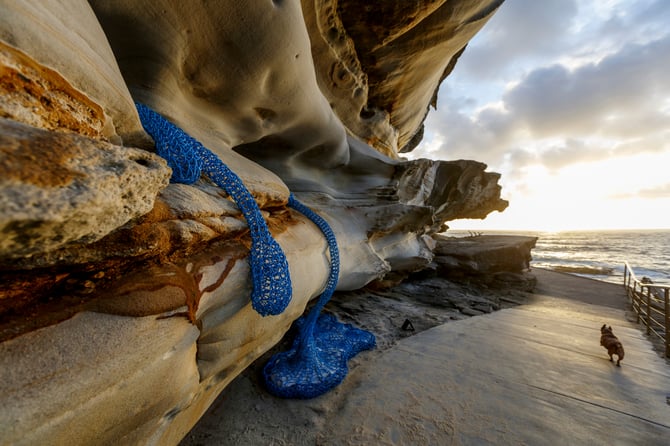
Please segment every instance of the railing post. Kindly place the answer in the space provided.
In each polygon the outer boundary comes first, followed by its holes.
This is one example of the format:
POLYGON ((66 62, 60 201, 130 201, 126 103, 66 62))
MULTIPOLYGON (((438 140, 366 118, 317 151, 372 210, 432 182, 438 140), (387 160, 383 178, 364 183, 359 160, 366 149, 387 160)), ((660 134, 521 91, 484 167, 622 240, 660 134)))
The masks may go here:
POLYGON ((628 291, 628 287, 629 283, 628 276, 628 266, 626 262, 624 265, 624 288, 625 286, 627 293, 628 291))
POLYGON ((633 292, 632 297, 633 303, 633 307, 635 311, 636 315, 636 323, 638 323, 639 325, 640 319, 640 313, 641 307, 640 303, 638 299, 637 288, 637 283, 635 280, 633 283, 633 292))
POLYGON ((665 356, 670 358, 670 288, 665 288, 664 298, 665 308, 665 356))
POLYGON ((647 318, 647 334, 648 336, 651 332, 651 313, 650 309, 651 305, 651 287, 647 286, 646 289, 647 291, 646 296, 647 314, 646 312, 647 318))

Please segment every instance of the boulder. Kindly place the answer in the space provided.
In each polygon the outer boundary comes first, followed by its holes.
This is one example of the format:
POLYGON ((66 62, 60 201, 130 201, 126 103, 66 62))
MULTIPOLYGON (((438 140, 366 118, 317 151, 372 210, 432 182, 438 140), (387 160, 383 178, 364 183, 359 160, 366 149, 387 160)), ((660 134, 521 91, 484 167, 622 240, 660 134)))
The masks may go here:
POLYGON ((433 236, 436 241, 434 253, 433 267, 440 276, 454 280, 462 280, 475 281, 486 283, 495 283, 499 286, 506 282, 523 288, 525 286, 530 292, 535 284, 535 280, 532 275, 526 274, 530 271, 531 251, 535 246, 538 237, 526 236, 500 235, 481 235, 477 234, 466 237, 453 237, 446 234, 437 234, 433 236))
POLYGON ((145 150, 126 148, 75 134, 44 130, 0 117, 0 241, 0 263, 9 266, 17 259, 46 254, 75 242, 80 245, 95 242, 132 220, 149 212, 154 206, 156 196, 168 183, 171 172, 163 159, 145 150))

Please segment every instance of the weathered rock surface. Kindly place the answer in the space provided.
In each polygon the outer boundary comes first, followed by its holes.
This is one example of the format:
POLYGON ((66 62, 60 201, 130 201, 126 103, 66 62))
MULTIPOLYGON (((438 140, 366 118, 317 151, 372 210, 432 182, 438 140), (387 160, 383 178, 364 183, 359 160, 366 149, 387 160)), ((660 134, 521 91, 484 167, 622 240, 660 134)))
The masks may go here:
POLYGON ((302 313, 307 302, 323 288, 327 274, 326 246, 320 231, 303 219, 276 237, 287 253, 292 277, 300 279, 300 286, 295 286, 291 303, 281 316, 260 317, 248 304, 251 287, 245 247, 238 242, 215 244, 184 261, 146 268, 126 277, 109 292, 79 303, 72 292, 68 299, 69 306, 79 305, 75 315, 63 321, 0 343, 0 392, 3 404, 0 414, 3 444, 68 444, 74 441, 84 444, 176 444, 226 385, 249 364, 282 338, 293 320, 302 313))
MULTIPOLYGON (((526 303, 533 298, 530 292, 535 284, 535 272, 518 272, 515 265, 513 271, 500 271, 515 277, 523 277, 525 281, 479 280, 454 280, 441 276, 434 268, 411 275, 399 285, 388 288, 370 286, 354 291, 335 293, 325 310, 344 320, 375 333, 378 348, 352 360, 352 369, 372 360, 402 339, 439 325, 526 303)), ((194 446, 224 441, 242 444, 263 443, 263 437, 281 438, 289 428, 293 439, 300 438, 302 444, 319 444, 314 434, 324 431, 320 427, 338 414, 333 408, 346 406, 351 397, 343 388, 308 403, 309 408, 301 412, 289 401, 281 401, 263 393, 260 378, 262 368, 272 351, 253 364, 225 389, 201 420, 179 445, 194 446), (282 413, 282 417, 264 421, 264 410, 282 413), (255 425, 244 427, 244 419, 255 419, 255 425)), ((497 250, 506 245, 516 248, 509 251, 510 257, 505 264, 521 265, 530 254, 530 244, 519 245, 520 238, 502 236, 488 239, 477 237, 472 240, 483 253, 490 247, 497 250)), ((412 380, 412 371, 421 369, 422 363, 408 363, 407 379, 412 380)), ((357 387, 356 379, 343 384, 351 391, 357 387)), ((445 368, 450 366, 449 358, 445 358, 445 368)), ((471 277, 469 268, 462 277, 471 277)))
POLYGON ((368 284, 391 283, 431 264, 436 241, 431 237, 448 219, 481 218, 508 205, 500 197, 499 176, 477 161, 401 161, 397 148, 410 149, 438 85, 470 38, 501 2, 407 2, 404 6, 374 5, 370 9, 347 2, 195 2, 73 1, 69 3, 7 0, 0 3, 0 157, 0 228, 0 444, 94 444, 176 444, 219 393, 242 370, 277 342, 325 285, 329 263, 324 235, 311 222, 286 206, 290 190, 329 222, 337 237, 341 255, 339 290, 356 290, 368 284), (191 185, 165 184, 169 171, 151 152, 152 143, 140 124, 133 101, 149 105, 204 144, 238 174, 257 201, 272 232, 288 258, 293 284, 292 302, 283 314, 264 318, 251 310, 247 230, 238 208, 222 190, 203 178, 191 185), (390 30, 376 37, 365 28, 390 30), (355 23, 363 8, 363 22, 355 23))
MULTIPOLYGON (((102 122, 101 135, 112 142, 149 148, 150 140, 141 127, 134 105, 105 35, 88 3, 81 0, 62 2, 55 0, 38 1, 4 0, 0 6, 0 39, 2 43, 3 53, 7 54, 7 48, 11 46, 13 53, 21 55, 13 58, 28 61, 19 65, 3 66, 2 75, 5 93, 19 86, 13 77, 17 72, 21 82, 27 82, 25 94, 37 99, 42 97, 41 91, 35 88, 41 85, 47 87, 48 93, 74 97, 79 103, 85 102, 89 110, 94 109, 102 122), (64 85, 62 79, 66 81, 68 88, 60 89, 64 85), (98 107, 104 111, 104 116, 98 113, 98 107), (32 74, 41 74, 36 79, 32 74), (99 106, 90 106, 91 101, 99 106)), ((72 119, 74 110, 61 104, 47 120, 52 123, 61 121, 59 125, 72 119)), ((30 118, 23 113, 24 118, 34 121, 44 116, 41 110, 34 110, 35 117, 30 118)), ((6 106, 1 106, 0 116, 7 117, 6 106)), ((8 101, 14 98, 3 95, 8 101)), ((28 98, 24 96, 19 103, 28 98)))
POLYGON ((434 236, 437 242, 434 252, 435 256, 434 261, 438 267, 441 274, 448 277, 471 277, 491 275, 498 273, 520 273, 529 269, 531 258, 531 249, 535 247, 537 237, 515 236, 477 235, 469 237, 450 237, 438 234, 434 236))
POLYGON ((122 147, 73 134, 46 131, 11 120, 0 118, 0 235, 0 265, 7 265, 17 259, 50 252, 74 242, 83 244, 95 242, 131 220, 147 213, 153 208, 157 193, 167 186, 171 172, 163 159, 144 150, 122 147))
POLYGON ((110 122, 101 107, 76 89, 58 73, 39 63, 17 49, 0 42, 0 63, 4 69, 0 79, 0 116, 40 128, 51 130, 68 131, 97 139, 110 139, 114 137, 110 122))
POLYGON ((352 0, 301 0, 310 37, 319 87, 348 130, 384 154, 394 158, 401 151, 410 151, 421 139, 423 122, 428 111, 429 104, 436 106, 438 85, 451 71, 467 43, 500 6, 503 0, 485 0, 458 2, 441 0, 390 2, 360 2, 352 0))
POLYGON ((344 320, 360 325, 375 333, 380 348, 384 348, 398 339, 446 322, 487 313, 522 302, 527 292, 532 292, 536 284, 535 276, 530 272, 529 263, 536 238, 524 236, 481 236, 460 238, 448 236, 448 232, 434 235, 436 254, 429 266, 422 270, 409 275, 401 283, 388 286, 388 282, 376 281, 359 290, 336 293, 326 309, 344 320), (402 328, 406 319, 410 321, 412 329, 402 328), (440 251, 450 255, 439 255, 440 251))

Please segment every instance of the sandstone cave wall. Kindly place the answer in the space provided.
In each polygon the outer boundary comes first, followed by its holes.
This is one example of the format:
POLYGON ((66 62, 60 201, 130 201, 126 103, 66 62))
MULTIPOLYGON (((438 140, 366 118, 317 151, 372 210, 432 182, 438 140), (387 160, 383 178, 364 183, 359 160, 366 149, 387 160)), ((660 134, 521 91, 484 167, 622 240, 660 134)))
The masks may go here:
POLYGON ((329 260, 324 237, 311 222, 286 206, 290 190, 329 222, 336 234, 343 259, 338 289, 355 289, 391 274, 399 276, 424 267, 433 258, 433 234, 452 218, 481 218, 508 205, 500 197, 499 176, 477 161, 402 160, 397 154, 416 143, 428 106, 468 40, 498 8, 500 1, 422 1, 404 2, 292 1, 142 2, 0 0, 0 412, 1 442, 9 444, 81 443, 176 444, 219 393, 242 370, 277 342, 326 283, 329 260), (294 285, 292 302, 282 315, 263 318, 251 309, 248 252, 250 242, 246 223, 230 197, 204 177, 190 185, 169 183, 171 172, 140 123, 134 101, 147 104, 208 147, 241 177, 261 208, 270 229, 287 256, 294 285))

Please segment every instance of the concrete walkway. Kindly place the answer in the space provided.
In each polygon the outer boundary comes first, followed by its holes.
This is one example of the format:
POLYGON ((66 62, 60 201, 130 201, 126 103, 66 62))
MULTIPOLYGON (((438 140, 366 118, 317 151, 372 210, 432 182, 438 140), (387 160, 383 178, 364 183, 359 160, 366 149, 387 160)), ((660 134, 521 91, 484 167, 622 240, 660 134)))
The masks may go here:
POLYGON ((658 355, 636 326, 626 321, 624 287, 558 273, 538 271, 538 287, 529 304, 461 321, 444 324, 406 339, 368 363, 360 364, 351 376, 362 383, 349 394, 337 417, 331 418, 321 436, 324 444, 551 445, 670 445, 670 366, 658 355), (620 368, 609 362, 605 349, 599 345, 600 327, 604 323, 611 325, 624 346, 626 354, 620 368))
POLYGON ((627 302, 622 286, 544 270, 533 270, 539 283, 525 304, 486 315, 446 323, 402 340, 388 350, 367 352, 352 361, 352 370, 340 387, 314 400, 284 400, 269 396, 258 381, 257 373, 245 373, 226 390, 181 446, 202 446, 232 444, 241 446, 272 445, 308 446, 315 445, 466 445, 645 445, 670 445, 670 365, 655 352, 638 327, 626 319, 627 302), (609 362, 605 349, 599 345, 601 324, 610 324, 626 349, 621 368, 609 362))

